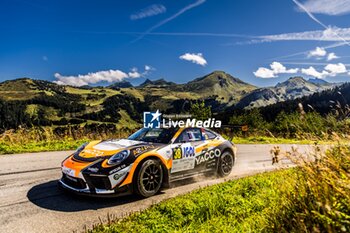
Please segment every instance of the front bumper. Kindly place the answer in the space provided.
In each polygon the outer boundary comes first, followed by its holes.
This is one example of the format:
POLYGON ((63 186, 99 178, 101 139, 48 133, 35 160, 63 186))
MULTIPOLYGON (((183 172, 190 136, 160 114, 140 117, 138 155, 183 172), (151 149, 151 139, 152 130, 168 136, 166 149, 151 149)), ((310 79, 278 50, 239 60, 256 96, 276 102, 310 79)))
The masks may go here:
POLYGON ((126 185, 121 187, 117 187, 115 188, 110 190, 106 189, 101 189, 97 188, 90 184, 90 187, 84 180, 77 178, 71 177, 69 177, 78 180, 75 183, 69 182, 69 179, 65 173, 62 177, 58 182, 59 187, 66 191, 68 191, 75 194, 81 195, 92 196, 107 197, 111 197, 127 195, 132 193, 132 186, 130 185, 126 185))
POLYGON ((133 163, 128 166, 122 165, 112 170, 104 170, 100 167, 95 164, 91 164, 88 166, 83 165, 79 167, 79 164, 75 164, 76 167, 69 166, 72 164, 62 164, 62 177, 58 183, 60 187, 71 192, 79 194, 83 194, 95 196, 112 196, 124 194, 128 194, 132 192, 132 184, 120 186, 125 180, 128 176, 133 163))

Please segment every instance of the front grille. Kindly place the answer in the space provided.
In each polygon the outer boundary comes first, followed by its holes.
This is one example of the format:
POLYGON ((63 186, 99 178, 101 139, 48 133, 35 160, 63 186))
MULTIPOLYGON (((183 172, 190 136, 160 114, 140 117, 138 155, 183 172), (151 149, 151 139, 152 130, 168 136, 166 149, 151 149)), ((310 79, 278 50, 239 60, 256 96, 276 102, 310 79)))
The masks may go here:
POLYGON ((111 188, 111 184, 108 177, 106 176, 96 176, 88 174, 84 174, 84 177, 89 185, 91 184, 92 185, 96 188, 99 189, 103 189, 110 190, 111 188))
POLYGON ((79 189, 83 189, 86 188, 86 184, 85 183, 82 179, 74 177, 69 176, 65 174, 63 174, 62 181, 67 185, 73 188, 79 189))

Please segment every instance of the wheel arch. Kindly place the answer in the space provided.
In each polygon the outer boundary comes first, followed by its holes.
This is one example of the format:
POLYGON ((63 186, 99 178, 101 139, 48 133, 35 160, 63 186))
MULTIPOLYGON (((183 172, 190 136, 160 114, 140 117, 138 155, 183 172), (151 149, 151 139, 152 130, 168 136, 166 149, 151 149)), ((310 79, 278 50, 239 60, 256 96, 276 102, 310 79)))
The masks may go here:
POLYGON ((229 152, 234 156, 235 159, 237 152, 237 147, 233 143, 228 140, 223 140, 222 143, 219 144, 218 147, 221 151, 221 155, 222 154, 228 151, 229 152))
POLYGON ((171 163, 169 166, 169 162, 167 162, 164 158, 159 155, 155 154, 149 154, 146 156, 141 156, 137 159, 135 160, 134 164, 127 177, 124 181, 120 186, 126 185, 133 184, 135 180, 135 176, 138 172, 142 164, 146 161, 150 159, 154 159, 159 161, 161 165, 163 172, 163 178, 162 187, 168 187, 169 185, 169 174, 170 174, 169 170, 171 166, 171 163))
POLYGON ((223 149, 222 154, 226 152, 228 152, 232 154, 234 158, 234 162, 236 159, 236 154, 234 149, 230 147, 227 147, 223 149))
MULTIPOLYGON (((233 167, 236 163, 236 151, 235 147, 229 146, 227 144, 227 146, 223 148, 221 155, 225 153, 226 152, 228 152, 232 154, 233 158, 233 167)), ((219 163, 217 164, 217 168, 218 170, 219 163)), ((220 157, 221 159, 221 156, 220 157)))

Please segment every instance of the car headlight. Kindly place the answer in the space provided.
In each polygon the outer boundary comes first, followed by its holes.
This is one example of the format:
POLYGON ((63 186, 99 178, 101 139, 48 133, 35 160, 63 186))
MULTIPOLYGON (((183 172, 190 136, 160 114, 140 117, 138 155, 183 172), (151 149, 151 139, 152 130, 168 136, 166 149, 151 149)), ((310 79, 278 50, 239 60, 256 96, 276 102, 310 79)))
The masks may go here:
POLYGON ((110 165, 118 165, 123 161, 129 156, 130 152, 129 150, 125 150, 121 151, 114 155, 110 158, 109 158, 107 163, 110 165))

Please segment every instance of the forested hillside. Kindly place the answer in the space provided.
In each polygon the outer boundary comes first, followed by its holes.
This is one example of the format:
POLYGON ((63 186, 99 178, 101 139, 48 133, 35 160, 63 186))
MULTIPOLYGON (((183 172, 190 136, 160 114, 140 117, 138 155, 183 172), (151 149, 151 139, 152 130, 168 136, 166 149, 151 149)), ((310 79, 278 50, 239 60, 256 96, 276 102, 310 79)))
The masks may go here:
POLYGON ((278 84, 274 87, 260 89, 222 71, 217 71, 183 84, 178 84, 161 79, 152 81, 148 80, 136 87, 125 81, 113 84, 107 87, 82 87, 62 86, 46 81, 23 78, 0 83, 0 131, 21 127, 44 126, 65 126, 70 125, 74 126, 99 125, 103 124, 107 127, 113 125, 118 128, 138 128, 142 122, 142 112, 159 109, 163 113, 185 113, 189 111, 191 105, 198 101, 204 101, 205 105, 210 107, 213 115, 228 124, 230 116, 246 112, 243 108, 250 109, 259 107, 260 112, 267 121, 273 121, 281 111, 288 113, 296 111, 298 107, 298 103, 302 102, 306 111, 314 110, 323 114, 329 113, 338 103, 343 105, 349 102, 350 96, 350 89, 349 84, 338 86, 325 82, 308 81, 300 77, 291 78, 285 82, 278 84))

